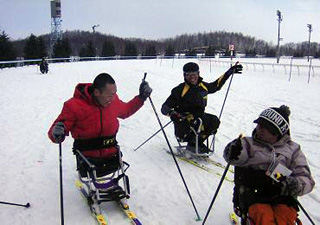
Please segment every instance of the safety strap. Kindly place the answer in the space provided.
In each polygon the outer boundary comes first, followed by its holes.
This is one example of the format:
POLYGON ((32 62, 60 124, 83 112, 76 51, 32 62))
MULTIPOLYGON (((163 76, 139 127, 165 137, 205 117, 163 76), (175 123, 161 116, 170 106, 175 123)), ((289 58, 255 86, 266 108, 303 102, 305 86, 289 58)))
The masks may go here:
POLYGON ((101 189, 107 189, 113 186, 114 186, 118 185, 118 181, 126 176, 125 174, 121 174, 116 178, 114 178, 109 181, 110 182, 105 183, 101 183, 97 182, 98 181, 94 178, 93 177, 93 182, 96 188, 101 189))
POLYGON ((81 151, 96 150, 100 149, 109 148, 113 147, 117 145, 116 137, 114 136, 104 136, 106 137, 101 137, 89 139, 75 139, 74 141, 73 148, 81 151))

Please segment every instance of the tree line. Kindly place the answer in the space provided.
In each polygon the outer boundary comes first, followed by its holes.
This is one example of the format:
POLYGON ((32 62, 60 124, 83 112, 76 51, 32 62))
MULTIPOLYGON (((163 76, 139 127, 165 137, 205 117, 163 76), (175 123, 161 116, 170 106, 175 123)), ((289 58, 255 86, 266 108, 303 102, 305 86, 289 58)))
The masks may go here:
MULTIPOLYGON (((63 33, 61 40, 58 40, 52 48, 52 58, 67 58, 71 56, 90 57, 98 56, 107 57, 119 55, 122 56, 155 56, 159 55, 172 56, 176 54, 183 54, 187 56, 194 56, 198 54, 202 54, 206 56, 213 56, 217 54, 224 56, 230 55, 229 47, 230 43, 236 47, 234 53, 240 53, 248 57, 254 57, 258 55, 269 57, 275 57, 277 50, 276 46, 263 40, 259 40, 250 36, 246 36, 241 33, 219 31, 215 32, 192 34, 185 34, 170 38, 158 40, 150 40, 134 38, 120 38, 112 35, 108 35, 97 32, 77 31, 67 31, 63 33)), ((11 41, 9 36, 3 30, 0 35, 0 61, 14 60, 18 57, 23 57, 26 59, 38 59, 49 56, 50 44, 50 34, 36 36, 33 34, 23 40, 11 41)), ((319 44, 315 42, 310 43, 310 50, 308 41, 299 43, 289 43, 281 45, 280 50, 280 55, 299 57, 307 56, 310 51, 310 56, 319 57, 320 55, 319 44)))

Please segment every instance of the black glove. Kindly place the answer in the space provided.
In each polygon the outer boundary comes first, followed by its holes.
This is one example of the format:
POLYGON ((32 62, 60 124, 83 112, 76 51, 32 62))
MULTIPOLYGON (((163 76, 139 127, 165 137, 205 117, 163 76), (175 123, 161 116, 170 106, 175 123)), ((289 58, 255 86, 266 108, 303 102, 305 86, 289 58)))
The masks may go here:
POLYGON ((301 187, 299 185, 298 181, 295 177, 289 176, 288 177, 284 177, 280 184, 281 186, 281 195, 290 196, 297 196, 300 191, 301 191, 301 187))
POLYGON ((54 142, 57 143, 62 143, 64 141, 65 137, 65 127, 63 122, 60 122, 56 123, 52 130, 52 135, 54 139, 54 142))
POLYGON ((228 71, 225 72, 226 76, 227 74, 228 76, 234 74, 232 73, 236 73, 241 74, 242 72, 243 66, 240 64, 235 64, 235 65, 231 67, 228 71))
POLYGON ((242 149, 241 138, 237 138, 228 144, 225 149, 225 155, 228 159, 233 160, 238 160, 242 149))
POLYGON ((180 122, 186 118, 184 116, 179 113, 173 110, 169 113, 169 115, 170 117, 173 122, 180 122))
POLYGON ((139 97, 143 100, 145 101, 148 97, 150 97, 152 90, 153 89, 149 86, 148 82, 144 81, 142 81, 141 85, 140 83, 139 92, 139 97))

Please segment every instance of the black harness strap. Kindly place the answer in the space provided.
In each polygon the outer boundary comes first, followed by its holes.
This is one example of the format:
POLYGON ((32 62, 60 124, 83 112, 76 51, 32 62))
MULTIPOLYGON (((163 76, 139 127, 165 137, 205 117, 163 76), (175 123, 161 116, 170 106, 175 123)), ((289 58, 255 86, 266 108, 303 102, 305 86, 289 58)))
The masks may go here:
POLYGON ((109 148, 113 147, 117 145, 117 141, 115 136, 108 136, 104 137, 101 137, 89 139, 75 139, 74 141, 73 148, 82 151, 96 150, 100 149, 109 148))

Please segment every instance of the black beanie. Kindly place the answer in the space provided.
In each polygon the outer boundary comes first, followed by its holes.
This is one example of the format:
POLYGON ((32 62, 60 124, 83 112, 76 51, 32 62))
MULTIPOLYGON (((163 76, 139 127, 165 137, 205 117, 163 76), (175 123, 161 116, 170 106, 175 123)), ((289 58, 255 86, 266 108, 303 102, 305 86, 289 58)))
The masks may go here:
POLYGON ((188 62, 190 63, 186 63, 183 67, 183 71, 184 73, 191 72, 199 72, 199 68, 198 64, 193 62, 188 62))
POLYGON ((271 133, 276 134, 282 136, 287 133, 288 133, 289 129, 289 116, 291 112, 290 111, 289 107, 285 105, 282 105, 278 108, 274 107, 266 109, 258 116, 260 117, 253 122, 256 123, 260 123, 264 125, 271 133))

